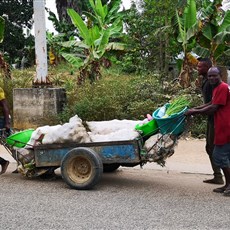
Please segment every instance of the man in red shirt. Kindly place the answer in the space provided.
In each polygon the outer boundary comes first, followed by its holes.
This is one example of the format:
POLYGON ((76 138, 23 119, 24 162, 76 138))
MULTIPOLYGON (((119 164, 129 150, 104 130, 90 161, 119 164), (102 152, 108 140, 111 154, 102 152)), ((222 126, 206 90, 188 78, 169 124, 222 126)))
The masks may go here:
POLYGON ((205 115, 214 114, 215 135, 214 142, 215 145, 213 153, 213 157, 214 163, 222 169, 224 174, 225 180, 225 186, 217 188, 212 191, 222 193, 226 196, 230 196, 230 94, 228 84, 222 82, 221 77, 221 70, 217 67, 211 67, 208 71, 208 79, 211 85, 213 85, 213 91, 212 98, 211 102, 205 104, 195 108, 190 109, 184 114, 186 115, 207 114, 205 115))

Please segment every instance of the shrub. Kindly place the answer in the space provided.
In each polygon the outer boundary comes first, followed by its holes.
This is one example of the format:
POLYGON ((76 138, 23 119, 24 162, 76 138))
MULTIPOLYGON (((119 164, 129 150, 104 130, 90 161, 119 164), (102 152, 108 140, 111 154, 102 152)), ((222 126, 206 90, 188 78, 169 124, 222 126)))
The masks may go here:
MULTIPOLYGON (((192 87, 186 89, 182 89, 177 82, 169 82, 164 80, 159 74, 150 74, 134 75, 124 74, 114 68, 104 70, 101 79, 91 84, 87 82, 82 86, 77 85, 77 78, 78 72, 73 73, 71 68, 67 65, 61 65, 58 67, 49 69, 49 77, 55 87, 62 87, 66 89, 68 103, 61 114, 57 118, 49 117, 47 123, 52 124, 59 121, 60 123, 67 122, 69 118, 76 114, 84 121, 93 121, 120 119, 141 120, 145 118, 147 114, 152 114, 158 108, 168 102, 173 98, 183 94, 189 96, 191 101, 191 107, 202 104, 202 96, 192 87)), ((27 69, 25 70, 16 70, 12 71, 13 80, 6 80, 0 77, 0 86, 4 88, 10 105, 11 111, 13 110, 13 88, 25 88, 32 87, 33 78, 35 73, 35 69, 27 69)), ((204 137, 206 126, 206 119, 202 116, 197 116, 192 119, 190 128, 192 135, 196 137, 204 137)))

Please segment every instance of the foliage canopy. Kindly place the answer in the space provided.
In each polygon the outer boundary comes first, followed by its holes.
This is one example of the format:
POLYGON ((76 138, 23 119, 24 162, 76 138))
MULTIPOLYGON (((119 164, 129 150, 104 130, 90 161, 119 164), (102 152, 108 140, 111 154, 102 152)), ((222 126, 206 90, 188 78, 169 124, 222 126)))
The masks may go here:
POLYGON ((0 46, 0 50, 2 50, 5 54, 9 56, 10 63, 15 63, 16 56, 21 58, 25 55, 22 53, 26 51, 23 49, 27 46, 32 46, 34 42, 33 38, 28 31, 32 28, 33 20, 32 21, 33 9, 33 0, 26 0, 22 1, 18 0, 13 2, 13 5, 11 1, 0 1, 0 14, 5 20, 5 34, 3 43, 0 46), (26 30, 28 33, 26 36, 25 33, 26 30))

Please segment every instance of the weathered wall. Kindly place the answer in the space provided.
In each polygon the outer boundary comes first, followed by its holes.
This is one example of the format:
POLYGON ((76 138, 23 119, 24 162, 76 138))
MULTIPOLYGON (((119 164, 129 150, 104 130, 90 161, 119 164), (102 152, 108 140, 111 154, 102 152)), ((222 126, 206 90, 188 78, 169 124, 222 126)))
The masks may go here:
POLYGON ((64 89, 60 88, 17 88, 19 89, 14 89, 13 94, 13 127, 17 129, 37 128, 37 127, 45 125, 51 125, 46 123, 47 121, 62 111, 63 107, 66 102, 66 94, 64 89))

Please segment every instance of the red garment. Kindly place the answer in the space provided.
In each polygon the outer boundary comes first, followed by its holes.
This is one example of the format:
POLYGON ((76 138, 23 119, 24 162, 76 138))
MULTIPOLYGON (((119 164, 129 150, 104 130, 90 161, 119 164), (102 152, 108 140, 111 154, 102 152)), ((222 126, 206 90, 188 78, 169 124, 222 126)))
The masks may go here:
POLYGON ((227 84, 223 82, 221 82, 221 84, 214 88, 213 92, 212 103, 213 104, 220 105, 220 106, 214 115, 215 134, 215 138, 214 141, 215 145, 223 145, 229 143, 230 143, 230 92, 227 84))

